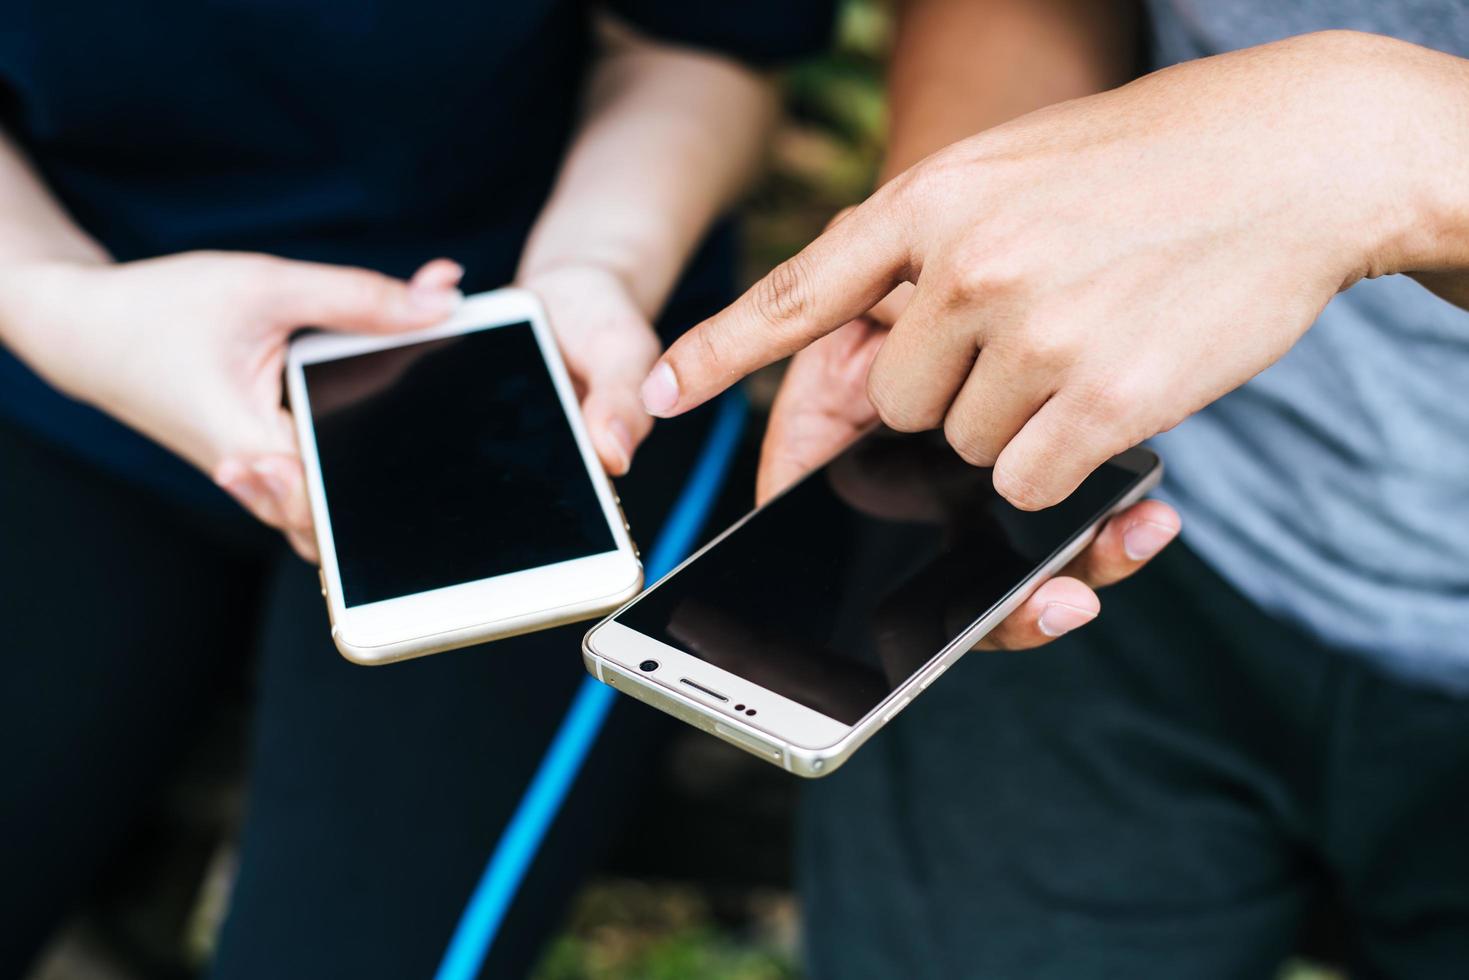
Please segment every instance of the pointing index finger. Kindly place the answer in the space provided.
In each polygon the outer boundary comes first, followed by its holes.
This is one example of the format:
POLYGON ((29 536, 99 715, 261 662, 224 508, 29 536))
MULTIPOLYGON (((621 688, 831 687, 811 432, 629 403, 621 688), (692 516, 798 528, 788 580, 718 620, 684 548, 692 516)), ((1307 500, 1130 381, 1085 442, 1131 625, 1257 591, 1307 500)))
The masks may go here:
POLYGON ((648 413, 662 418, 677 415, 699 405, 753 371, 789 355, 865 312, 908 275, 914 263, 904 224, 896 219, 891 194, 880 191, 797 254, 771 271, 729 307, 694 327, 670 347, 645 380, 641 393, 648 413))

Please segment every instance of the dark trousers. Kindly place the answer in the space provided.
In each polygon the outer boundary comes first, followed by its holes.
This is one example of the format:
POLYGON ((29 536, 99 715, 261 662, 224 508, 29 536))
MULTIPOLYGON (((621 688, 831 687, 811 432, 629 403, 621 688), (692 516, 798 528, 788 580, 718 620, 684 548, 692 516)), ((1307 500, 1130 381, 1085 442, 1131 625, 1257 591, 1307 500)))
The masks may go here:
POLYGON ((838 772, 807 790, 800 837, 812 976, 820 980, 879 978, 1065 978, 1269 978, 1295 949, 1315 908, 1337 907, 1351 977, 1444 978, 1469 976, 1469 701, 1396 682, 1357 658, 1329 650, 1261 613, 1177 543, 1134 580, 1106 591, 1099 620, 1042 651, 970 654, 838 772))
MULTIPOLYGON (((195 509, 143 492, 6 426, 0 428, 0 621, 4 626, 4 677, 0 684, 0 977, 19 976, 58 921, 127 838, 140 812, 158 794, 217 702, 223 682, 249 664, 254 677, 255 717, 240 871, 213 972, 220 978, 403 978, 431 976, 475 881, 582 677, 581 624, 381 668, 353 667, 332 648, 315 570, 288 553, 277 537, 239 513, 195 509)), ((502 929, 484 975, 524 977, 581 872, 598 856, 638 797, 637 788, 666 729, 656 713, 629 701, 618 706, 502 929)), ((620 490, 636 535, 648 547, 707 429, 706 417, 660 427, 620 490)))

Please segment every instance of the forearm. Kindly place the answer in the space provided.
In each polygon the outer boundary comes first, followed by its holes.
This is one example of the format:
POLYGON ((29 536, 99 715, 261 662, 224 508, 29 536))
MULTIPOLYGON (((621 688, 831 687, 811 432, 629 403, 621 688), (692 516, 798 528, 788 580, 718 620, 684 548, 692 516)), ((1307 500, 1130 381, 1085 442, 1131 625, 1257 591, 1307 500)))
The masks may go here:
POLYGON ((0 130, 0 214, 0 266, 29 261, 106 261, 106 252, 69 217, 11 138, 0 130))
POLYGON ((106 252, 70 218, 11 138, 0 129, 0 342, 19 355, 31 345, 22 333, 37 321, 36 301, 46 292, 40 285, 50 281, 63 264, 91 264, 108 261, 106 252))
POLYGON ((596 265, 624 280, 638 306, 650 319, 660 309, 689 256, 714 219, 731 204, 756 169, 775 106, 773 87, 757 73, 720 57, 648 41, 619 28, 606 31, 606 49, 591 74, 584 117, 547 204, 531 234, 521 260, 519 278, 523 283, 563 266, 596 265))
POLYGON ((1132 0, 899 0, 896 40, 889 75, 890 138, 881 178, 885 180, 946 145, 1044 106, 1108 89, 1129 80, 1134 70, 1140 11, 1132 0))

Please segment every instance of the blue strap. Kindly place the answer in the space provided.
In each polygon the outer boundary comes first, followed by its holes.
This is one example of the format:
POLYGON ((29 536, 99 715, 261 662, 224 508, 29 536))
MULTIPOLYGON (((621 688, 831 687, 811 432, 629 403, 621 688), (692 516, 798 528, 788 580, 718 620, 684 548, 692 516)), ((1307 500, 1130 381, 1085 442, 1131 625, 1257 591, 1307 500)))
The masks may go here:
MULTIPOLYGON (((506 827, 460 919, 435 976, 437 980, 473 980, 477 977, 528 869, 597 738, 616 696, 613 690, 589 676, 584 678, 528 787, 506 827)), ((729 392, 718 401, 716 415, 703 448, 645 563, 647 582, 654 582, 675 567, 692 549, 720 491, 742 431, 746 414, 746 402, 738 392, 729 392)))

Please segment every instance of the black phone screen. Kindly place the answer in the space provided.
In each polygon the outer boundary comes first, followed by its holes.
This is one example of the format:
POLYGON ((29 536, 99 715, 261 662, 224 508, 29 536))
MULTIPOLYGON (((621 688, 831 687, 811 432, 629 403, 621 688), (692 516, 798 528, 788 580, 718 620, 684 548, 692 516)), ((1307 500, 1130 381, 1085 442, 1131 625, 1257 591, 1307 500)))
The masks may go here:
POLYGON ((710 551, 662 583, 618 616, 619 622, 848 725, 855 723, 1109 509, 1143 476, 1115 463, 1104 464, 1059 506, 1028 513, 1009 505, 993 488, 990 470, 968 466, 934 434, 901 435, 880 431, 870 435, 757 514, 710 551))
POLYGON ((616 545, 530 324, 520 323, 303 366, 345 604, 355 606, 614 550, 616 545))

